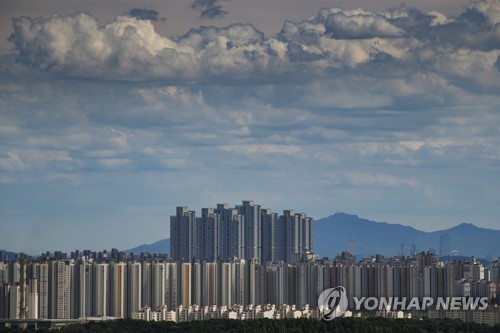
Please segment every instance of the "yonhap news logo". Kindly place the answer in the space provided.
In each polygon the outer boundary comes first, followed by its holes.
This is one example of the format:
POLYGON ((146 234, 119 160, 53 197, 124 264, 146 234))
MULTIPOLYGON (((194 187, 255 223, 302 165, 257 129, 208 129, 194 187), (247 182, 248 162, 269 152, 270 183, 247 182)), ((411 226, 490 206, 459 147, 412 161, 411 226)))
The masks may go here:
POLYGON ((318 308, 321 309, 322 317, 323 321, 329 321, 334 319, 343 315, 347 309, 348 305, 347 293, 344 287, 340 286, 333 288, 329 288, 325 290, 319 295, 318 302, 318 308))
MULTIPOLYGON (((438 310, 454 311, 459 310, 464 310, 481 311, 487 309, 489 305, 489 297, 434 297, 381 297, 352 297, 353 307, 356 311, 380 311, 384 310, 393 311, 400 311, 425 310, 431 308, 438 310)), ((319 296, 318 301, 318 308, 324 321, 329 321, 341 316, 345 313, 348 307, 348 301, 346 289, 342 286, 336 286, 338 287, 325 289, 319 296)))

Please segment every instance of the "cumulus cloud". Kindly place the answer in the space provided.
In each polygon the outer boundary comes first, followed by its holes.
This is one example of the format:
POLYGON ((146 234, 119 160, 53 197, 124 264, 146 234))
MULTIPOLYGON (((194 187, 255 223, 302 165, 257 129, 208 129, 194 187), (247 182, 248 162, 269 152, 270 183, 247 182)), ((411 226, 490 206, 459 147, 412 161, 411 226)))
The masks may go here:
POLYGON ((378 37, 382 38, 401 37, 406 33, 403 30, 391 24, 382 15, 351 15, 349 16, 344 13, 339 13, 330 15, 325 24, 326 32, 336 39, 365 39, 378 37))
POLYGON ((500 0, 481 0, 472 3, 469 7, 469 10, 479 13, 484 16, 490 26, 496 26, 500 21, 500 0))
MULTIPOLYGON (((384 12, 374 13, 360 9, 346 10, 339 8, 321 9, 316 16, 300 22, 285 22, 279 34, 267 37, 254 26, 247 24, 235 24, 224 27, 201 27, 174 38, 158 35, 151 21, 157 18, 156 12, 139 10, 133 15, 119 17, 112 23, 100 27, 95 17, 82 13, 71 16, 55 16, 47 19, 17 18, 13 20, 14 32, 9 39, 17 48, 19 61, 40 71, 63 76, 118 80, 162 80, 174 82, 215 82, 219 79, 229 81, 272 82, 278 79, 305 82, 309 79, 326 78, 332 73, 351 75, 361 74, 366 77, 382 75, 386 77, 407 75, 414 73, 434 73, 447 79, 457 76, 470 78, 462 85, 470 85, 484 79, 489 87, 498 87, 498 79, 487 77, 489 71, 496 70, 499 53, 500 33, 495 14, 500 8, 498 0, 485 0, 471 4, 457 19, 449 19, 441 13, 433 12, 427 14, 411 8, 399 7, 384 12), (470 64, 470 57, 462 57, 461 54, 470 54, 475 60, 470 64)), ((192 4, 193 8, 217 7, 217 1, 201 0, 192 4)))
POLYGON ((200 17, 208 19, 212 19, 221 18, 227 15, 229 13, 223 9, 221 5, 217 4, 222 0, 194 0, 191 6, 194 9, 201 10, 200 17))
MULTIPOLYGON (((156 32, 151 21, 123 16, 106 25, 100 25, 92 15, 82 13, 70 16, 56 16, 46 19, 17 18, 13 20, 15 29, 10 39, 16 45, 19 61, 47 76, 98 79, 98 86, 85 80, 70 80, 75 87, 64 87, 65 80, 53 80, 50 87, 40 83, 38 87, 0 82, 0 87, 10 99, 6 102, 0 101, 0 132, 14 144, 23 131, 21 122, 12 121, 11 115, 18 114, 30 120, 32 128, 73 121, 66 118, 77 117, 82 122, 97 125, 98 129, 83 133, 72 128, 60 136, 50 137, 34 132, 24 143, 34 147, 68 152, 72 161, 63 162, 74 168, 163 170, 189 164, 187 153, 158 153, 165 144, 189 147, 212 147, 211 154, 249 155, 255 161, 276 155, 286 158, 306 156, 321 163, 336 163, 343 160, 373 159, 381 163, 418 166, 428 156, 445 155, 453 158, 452 150, 471 151, 460 144, 436 148, 427 143, 420 147, 422 131, 431 138, 466 134, 461 124, 469 124, 471 115, 456 115, 454 109, 481 103, 496 105, 495 95, 500 84, 498 74, 500 54, 498 48, 483 49, 467 43, 459 47, 439 34, 456 29, 481 34, 470 27, 471 12, 486 11, 476 2, 455 20, 435 12, 426 14, 410 8, 400 7, 378 13, 361 10, 323 9, 315 16, 300 22, 286 22, 278 35, 266 36, 254 26, 247 24, 233 24, 226 27, 199 27, 175 38, 162 36, 156 32), (55 93, 59 102, 53 112, 47 108, 32 112, 28 103, 49 104, 55 93), (338 143, 330 152, 309 147, 319 142, 338 143), (110 94, 107 87, 109 80, 138 81, 130 85, 114 85, 110 94), (382 132, 385 140, 410 143, 392 145, 376 141, 382 132), (447 131, 436 125, 442 122, 451 125, 447 131), (440 113, 433 109, 448 108, 440 113), (85 153, 73 154, 83 149, 85 153)), ((4 151, 0 165, 6 171, 17 167, 30 170, 30 164, 18 147, 4 151)), ((480 14, 479 31, 494 31, 485 14, 480 14)))

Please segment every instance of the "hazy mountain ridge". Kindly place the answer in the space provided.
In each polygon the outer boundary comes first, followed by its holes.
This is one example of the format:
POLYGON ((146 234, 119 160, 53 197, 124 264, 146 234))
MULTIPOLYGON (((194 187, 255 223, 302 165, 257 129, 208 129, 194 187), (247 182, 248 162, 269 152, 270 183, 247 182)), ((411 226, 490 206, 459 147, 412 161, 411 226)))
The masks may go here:
POLYGON ((315 221, 313 228, 313 249, 318 255, 332 257, 349 248, 358 256, 371 255, 379 253, 389 256, 404 254, 409 255, 412 251, 413 243, 417 252, 431 250, 439 255, 440 237, 445 234, 450 236, 450 251, 457 250, 459 255, 485 257, 495 257, 500 255, 500 231, 498 230, 480 228, 470 223, 464 223, 448 229, 432 232, 421 231, 409 226, 372 221, 353 215, 342 213, 338 213, 315 221), (403 243, 403 251, 400 250, 403 243))
POLYGON ((170 240, 168 237, 167 239, 163 239, 158 241, 151 244, 145 244, 123 251, 128 253, 132 252, 136 254, 143 253, 152 253, 150 254, 156 253, 154 254, 167 253, 167 255, 170 251, 170 240))

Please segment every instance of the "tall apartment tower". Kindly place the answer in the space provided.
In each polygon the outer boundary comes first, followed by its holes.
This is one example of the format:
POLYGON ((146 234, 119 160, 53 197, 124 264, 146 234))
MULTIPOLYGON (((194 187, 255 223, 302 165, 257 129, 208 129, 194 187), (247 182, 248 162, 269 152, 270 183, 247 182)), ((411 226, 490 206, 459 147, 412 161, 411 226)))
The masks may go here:
POLYGON ((273 213, 270 209, 261 209, 262 249, 260 261, 263 263, 269 262, 277 262, 285 259, 284 250, 284 245, 285 235, 283 231, 284 229, 284 221, 280 219, 277 213, 273 213))
POLYGON ((203 262, 195 262, 191 264, 191 304, 202 305, 202 291, 203 285, 202 281, 203 271, 204 265, 203 267, 203 262))
POLYGON ((141 301, 142 306, 150 306, 150 308, 152 303, 151 301, 152 293, 151 289, 152 275, 152 267, 151 263, 147 262, 142 262, 141 265, 141 301))
POLYGON ((180 282, 179 277, 179 262, 166 262, 165 265, 166 292, 165 295, 165 302, 168 308, 172 309, 176 307, 180 304, 179 301, 180 294, 179 291, 179 286, 180 282))
POLYGON ((192 276, 191 263, 182 263, 181 266, 180 278, 178 287, 179 287, 180 300, 180 304, 186 307, 192 304, 192 276))
POLYGON ((20 289, 19 285, 15 284, 17 285, 10 285, 9 290, 9 314, 8 318, 11 319, 20 319, 20 289))
POLYGON ((253 201, 243 201, 243 205, 239 206, 235 206, 238 212, 244 219, 244 226, 245 230, 244 241, 244 249, 243 256, 240 256, 240 258, 250 259, 255 258, 259 258, 260 260, 262 243, 261 240, 261 210, 260 205, 256 205, 253 201))
POLYGON ((191 261, 195 255, 195 251, 196 231, 196 220, 194 211, 189 211, 187 207, 177 207, 175 216, 171 216, 170 221, 171 253, 171 257, 176 260, 191 261))
POLYGON ((200 247, 201 251, 200 255, 200 259, 205 260, 212 262, 216 260, 219 256, 219 249, 224 245, 219 243, 219 237, 220 215, 212 208, 202 208, 202 217, 197 219, 198 234, 202 236, 198 240, 200 247))
POLYGON ((153 262, 151 272, 152 270, 151 279, 151 291, 152 293, 150 306, 154 309, 166 304, 165 298, 166 294, 166 280, 165 263, 161 262, 153 262))
POLYGON ((232 269, 232 275, 233 295, 234 297, 233 304, 237 304, 244 305, 249 304, 249 290, 248 267, 247 263, 245 259, 234 259, 231 261, 232 269))
POLYGON ((218 281, 218 263, 210 262, 203 262, 204 266, 202 272, 202 300, 201 305, 206 306, 217 305, 217 297, 219 292, 218 281))
POLYGON ((127 265, 122 262, 117 263, 110 263, 110 299, 109 310, 110 316, 121 318, 126 318, 127 308, 127 265))
POLYGON ((227 262, 220 262, 219 265, 219 273, 218 290, 219 288, 218 297, 218 302, 217 300, 219 306, 230 306, 234 304, 233 297, 233 273, 232 269, 233 267, 231 263, 227 262))
POLYGON ((128 262, 127 265, 127 317, 130 317, 132 313, 140 310, 142 306, 141 302, 142 298, 142 285, 141 280, 142 276, 141 271, 141 262, 128 262))
POLYGON ((291 210, 284 210, 283 215, 280 217, 281 221, 281 227, 284 227, 285 231, 284 254, 284 261, 288 263, 296 263, 302 260, 301 256, 311 251, 312 239, 312 219, 304 215, 306 214, 298 214, 291 210))
POLYGON ((72 267, 71 300, 71 318, 77 319, 78 318, 83 318, 92 316, 92 311, 91 313, 93 295, 92 291, 93 271, 93 265, 84 259, 76 262, 72 267))
POLYGON ((32 268, 33 272, 33 278, 37 278, 38 290, 38 317, 41 319, 49 319, 49 264, 45 263, 35 263, 32 268))
POLYGON ((34 279, 30 279, 29 281, 27 293, 27 309, 28 309, 26 318, 29 319, 38 319, 38 289, 37 280, 36 278, 34 279))
POLYGON ((101 263, 96 265, 94 269, 93 284, 93 316, 98 317, 106 317, 108 314, 108 306, 107 302, 108 298, 108 276, 109 264, 105 263, 101 263))
POLYGON ((62 261, 52 261, 48 264, 49 268, 49 274, 48 285, 49 295, 48 299, 49 311, 48 315, 50 319, 70 319, 70 267, 62 261))

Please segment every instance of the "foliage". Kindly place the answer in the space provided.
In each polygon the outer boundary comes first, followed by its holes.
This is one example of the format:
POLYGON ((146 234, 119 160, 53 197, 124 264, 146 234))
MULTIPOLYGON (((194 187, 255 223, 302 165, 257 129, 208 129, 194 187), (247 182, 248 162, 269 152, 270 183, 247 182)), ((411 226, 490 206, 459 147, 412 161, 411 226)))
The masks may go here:
MULTIPOLYGON (((297 333, 301 332, 320 333, 332 332, 383 333, 413 332, 418 333, 432 332, 447 333, 471 332, 478 333, 487 333, 500 332, 500 325, 491 326, 448 319, 440 320, 391 319, 375 317, 371 318, 338 318, 329 322, 325 322, 313 319, 295 319, 275 320, 267 319, 245 320, 215 319, 203 321, 195 321, 179 323, 167 322, 150 322, 130 319, 109 321, 99 321, 82 324, 74 324, 62 328, 57 332, 64 333, 165 333, 169 332, 176 333, 211 333, 226 332, 237 333, 241 332, 250 333, 269 333, 273 332, 284 333, 297 333)), ((0 333, 11 333, 20 331, 7 328, 0 328, 0 333)), ((44 333, 55 332, 47 330, 40 330, 32 332, 44 333)), ((31 330, 26 330, 25 333, 31 333, 31 330)))

